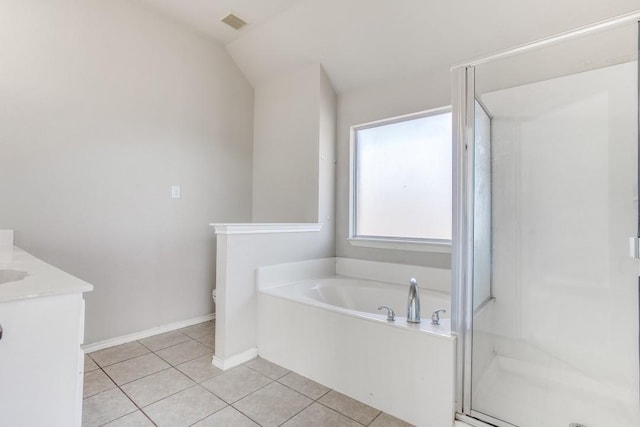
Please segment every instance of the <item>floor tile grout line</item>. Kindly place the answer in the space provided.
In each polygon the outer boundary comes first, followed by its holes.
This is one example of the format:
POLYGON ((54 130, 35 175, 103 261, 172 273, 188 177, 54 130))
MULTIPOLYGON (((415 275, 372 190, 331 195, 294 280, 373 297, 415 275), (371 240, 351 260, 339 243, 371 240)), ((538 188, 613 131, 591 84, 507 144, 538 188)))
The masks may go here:
MULTIPOLYGON (((365 404, 362 402, 356 400, 356 401, 376 410, 379 413, 372 420, 370 423, 366 424, 366 425, 350 416, 339 411, 318 400, 317 403, 340 414, 353 421, 363 426, 366 426, 373 422, 382 411, 365 404)), ((332 391, 336 391, 334 390, 329 390, 332 391)), ((325 395, 327 394, 329 393, 325 393, 325 395)))
POLYGON ((145 346, 145 348, 148 348, 150 352, 156 353, 176 346, 184 344, 190 341, 197 341, 192 338, 185 335, 187 339, 184 341, 166 346, 166 347, 159 348, 154 350, 148 347, 140 342, 141 345, 145 346))
POLYGON ((264 359, 258 355, 250 360, 245 362, 238 366, 244 366, 254 371, 275 381, 277 381, 292 372, 292 371, 289 370, 281 366, 264 359), (257 359, 258 358, 268 363, 278 367, 287 371, 286 373, 279 377, 274 379, 252 367, 248 365, 247 364, 257 359))
MULTIPOLYGON (((328 394, 333 391, 337 393, 342 394, 334 389, 329 389, 329 390, 322 395, 322 396, 317 399, 318 403, 325 407, 333 410, 358 423, 359 424, 363 425, 365 424, 353 418, 348 415, 341 412, 336 409, 332 408, 326 404, 320 401, 320 399, 328 394)), ((367 426, 371 424, 379 415, 383 413, 383 411, 351 397, 343 394, 344 396, 359 403, 379 412, 367 425, 367 426)))
POLYGON ((118 387, 118 385, 100 368, 98 368, 98 369, 87 372, 83 372, 83 395, 82 399, 83 401, 88 398, 92 397, 107 391, 113 390, 113 389, 118 387), (104 389, 89 395, 84 395, 86 389, 84 386, 84 382, 87 374, 93 373, 97 371, 102 371, 107 377, 111 382, 114 386, 106 389, 104 389))
MULTIPOLYGON (((214 347, 212 347, 209 345, 201 341, 201 339, 205 337, 206 335, 199 338, 195 339, 194 340, 198 342, 199 342, 204 345, 210 348, 214 349, 214 347)), ((214 341, 215 339, 215 334, 214 336, 214 341)))
POLYGON ((316 402, 310 399, 309 398, 310 402, 301 409, 278 425, 281 426, 283 425, 296 416, 308 408, 316 402))
MULTIPOLYGON (((181 390, 175 392, 155 401, 148 404, 143 407, 141 407, 141 410, 148 407, 153 405, 166 399, 176 395, 180 393, 195 387, 199 386, 206 391, 212 394, 210 391, 196 383, 189 386, 188 387, 181 390)), ((221 400, 226 404, 225 400, 219 399, 221 400)), ((218 398, 220 397, 216 396, 214 396, 218 398)))
POLYGON ((152 420, 140 409, 136 409, 136 410, 109 421, 103 424, 100 424, 99 427, 103 427, 106 426, 111 423, 131 415, 137 412, 141 412, 146 419, 150 421, 153 425, 157 427, 157 424, 152 420))
MULTIPOLYGON (((208 333, 202 335, 194 336, 193 336, 186 334, 182 333, 187 336, 195 340, 198 340, 210 334, 208 333)), ((214 332, 214 337, 215 335, 215 330, 214 332)))
MULTIPOLYGON (((283 383, 278 380, 273 380, 275 381, 287 388, 300 394, 310 399, 314 402, 315 402, 331 391, 331 389, 329 389, 321 394, 318 398, 314 398, 305 394, 304 393, 300 391, 295 389, 288 385, 283 383)), ((283 377, 280 378, 284 378, 284 375, 283 377)))
MULTIPOLYGON (((182 361, 174 365, 173 362, 171 362, 167 360, 160 355, 155 351, 152 351, 155 355, 173 367, 176 367, 182 364, 190 362, 201 357, 208 356, 211 352, 211 355, 213 355, 213 351, 209 352, 196 356, 191 359, 186 360, 182 361)), ((177 344, 173 346, 167 347, 158 351, 158 352, 170 348, 186 343, 188 341, 185 341, 185 342, 177 344)), ((190 340, 193 341, 202 345, 208 348, 210 348, 194 339, 190 340)))
POLYGON ((377 419, 381 416, 383 412, 381 410, 375 418, 374 416, 374 418, 371 422, 366 425, 369 426, 374 423, 376 419, 377 419))
MULTIPOLYGON (((194 387, 199 384, 187 377, 187 378, 195 384, 188 385, 187 387, 165 396, 159 399, 140 407, 141 410, 150 406, 167 398, 175 395, 181 392, 191 388, 194 387)), ((172 367, 165 369, 166 370, 155 372, 157 373, 166 371, 170 369, 176 369, 173 367, 172 367)), ((126 394, 126 390, 122 389, 121 390, 126 394)), ((178 372, 182 374, 179 370, 178 372)), ((127 396, 129 397, 128 393, 127 396)), ((133 400, 132 398, 129 399, 133 400)))
POLYGON ((189 425, 189 427, 191 427, 198 423, 215 414, 231 406, 232 405, 230 405, 223 401, 226 404, 223 407, 211 413, 189 425))
POLYGON ((115 383, 117 387, 121 388, 126 385, 128 385, 139 380, 146 378, 159 373, 162 372, 166 371, 174 367, 170 366, 169 366, 167 367, 159 370, 142 376, 133 380, 120 384, 115 383))
MULTIPOLYGON (((181 335, 182 335, 187 338, 185 341, 180 342, 176 344, 172 344, 165 347, 159 348, 154 350, 147 345, 142 342, 145 339, 154 337, 155 336, 148 337, 141 340, 137 340, 136 342, 137 342, 146 348, 151 352, 155 352, 160 351, 173 346, 181 344, 190 340, 195 340, 189 336, 181 333, 181 335)), ((177 331, 169 331, 172 332, 179 332, 177 331)))
MULTIPOLYGON (((110 376, 108 377, 119 387, 129 384, 136 381, 166 370, 172 368, 170 367, 174 367, 167 362, 160 358, 160 360, 168 364, 169 366, 165 368, 163 368, 151 373, 143 375, 135 379, 126 382, 121 384, 117 384, 110 376)), ((156 355, 153 352, 140 356, 139 357, 149 356, 147 355, 151 354, 156 355)), ((133 358, 126 361, 120 362, 118 363, 122 363, 136 359, 134 358, 133 358)), ((109 368, 116 365, 115 363, 114 365, 110 365, 104 368, 109 368)), ((99 368, 102 370, 106 373, 103 368, 99 368)))
MULTIPOLYGON (((261 427, 265 427, 262 424, 248 414, 247 414, 241 410, 242 409, 235 407, 232 403, 231 407, 243 415, 248 418, 256 424, 261 427)), ((244 397, 248 397, 250 395, 248 395, 244 397)), ((237 402, 243 399, 239 399, 237 402)))
MULTIPOLYGON (((124 396, 130 401, 131 401, 136 408, 141 411, 141 412, 154 426, 158 425, 143 411, 142 407, 141 407, 115 382, 111 376, 101 368, 101 369, 108 378, 112 381, 124 396)), ((123 418, 121 417, 108 421, 110 422, 117 420, 115 419, 123 418)), ((123 417, 132 413, 136 411, 131 411, 133 412, 123 415, 123 417)), ((107 423, 104 424, 108 424, 108 422, 107 423)))
MULTIPOLYGON (((215 321, 213 320, 209 321, 207 321, 202 323, 193 325, 183 328, 182 328, 179 330, 178 331, 196 326, 202 325, 206 323, 212 323, 214 326, 214 335, 215 333, 215 321)), ((182 333, 187 336, 188 336, 193 339, 196 340, 199 338, 201 338, 208 334, 208 333, 200 335, 196 337, 183 332, 180 333, 182 333)))
MULTIPOLYGON (((342 415, 351 420, 361 425, 365 426, 364 424, 356 420, 348 415, 341 412, 335 409, 330 407, 319 400, 321 399, 332 391, 336 391, 333 389, 329 389, 322 394, 322 395, 315 399, 312 398, 299 391, 292 388, 285 384, 284 384, 277 380, 273 380, 276 382, 296 392, 301 395, 306 397, 312 400, 312 403, 317 403, 330 410, 338 414, 342 415)), ((355 399, 352 399, 375 410, 379 413, 366 425, 369 425, 383 413, 381 410, 377 409, 355 399)), ((351 399, 350 397, 345 395, 347 397, 351 399)))
MULTIPOLYGON (((201 380, 198 380, 192 377, 177 366, 181 366, 183 364, 176 366, 173 367, 177 370, 186 376, 193 381, 198 384, 201 384, 222 374, 219 373, 214 375, 210 377, 207 377, 201 380)), ((182 364, 189 363, 190 362, 186 362, 182 364)), ((196 360, 195 358, 191 361, 196 360)), ((203 357, 207 356, 205 355, 206 356, 201 356, 203 357)))
MULTIPOLYGON (((316 402, 316 401, 300 392, 289 387, 284 384, 280 383, 278 380, 274 380, 262 374, 260 374, 272 380, 271 382, 265 385, 228 405, 253 421, 260 426, 263 427, 258 421, 250 416, 234 405, 240 401, 256 393, 260 390, 264 388, 273 383, 277 383, 308 399, 310 402, 303 408, 282 422, 279 426, 281 426, 300 413, 316 402)), ((323 396, 330 391, 330 390, 323 394, 323 396)), ((286 374, 279 378, 281 378, 289 374, 286 374)), ((244 366, 250 369, 248 366, 244 366)), ((260 373, 254 370, 255 372, 260 373)))
MULTIPOLYGON (((236 403, 253 394, 271 384, 277 381, 271 379, 267 377, 270 381, 270 382, 247 394, 238 399, 237 399, 231 403, 228 404, 232 406, 236 403)), ((221 398, 221 399, 223 398, 217 395, 215 395, 221 398)), ((225 402, 227 401, 223 399, 225 402)))
MULTIPOLYGON (((314 403, 317 403, 330 410, 336 413, 344 416, 362 426, 366 425, 345 414, 335 409, 334 409, 319 401, 322 397, 335 390, 329 389, 316 399, 310 398, 304 394, 280 382, 279 380, 294 371, 289 371, 277 379, 272 379, 253 368, 244 364, 238 366, 241 366, 248 368, 257 373, 264 376, 281 385, 313 401, 304 408, 283 422, 281 425, 287 422, 292 418, 314 403)), ((259 390, 267 386, 268 384, 259 389, 230 404, 235 409, 241 412, 240 409, 234 406, 233 405, 239 401, 255 393, 259 390)), ((382 412, 376 408, 374 408, 362 402, 356 400, 356 401, 379 412, 367 425, 371 424, 382 412)), ((250 417, 254 422, 258 422, 250 417)), ((246 416, 249 415, 242 413, 246 416)), ((266 362, 273 363, 268 361, 266 362)), ((273 365, 280 366, 275 364, 273 365)))
MULTIPOLYGON (((366 427, 364 424, 335 409, 329 407, 325 405, 317 400, 315 400, 310 404, 302 410, 300 411, 296 414, 293 416, 297 415, 305 410, 313 404, 316 403, 324 407, 332 412, 344 417, 352 421, 361 426, 366 427)), ((287 419, 281 426, 287 422, 292 418, 287 419)), ((324 394, 323 395, 323 396, 327 394, 330 390, 324 394)))
POLYGON ((136 358, 139 357, 152 353, 152 351, 143 346, 147 351, 146 353, 141 354, 134 356, 112 363, 103 366, 92 358, 97 365, 101 368, 104 368, 115 365, 119 363, 125 362, 136 358))

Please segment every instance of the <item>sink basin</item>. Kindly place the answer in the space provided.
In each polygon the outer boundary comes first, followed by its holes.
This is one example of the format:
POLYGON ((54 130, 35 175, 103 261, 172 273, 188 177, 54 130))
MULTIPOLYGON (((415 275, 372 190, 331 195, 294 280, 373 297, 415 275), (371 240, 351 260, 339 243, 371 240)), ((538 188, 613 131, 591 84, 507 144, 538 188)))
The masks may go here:
POLYGON ((0 284, 18 281, 23 279, 28 276, 28 273, 21 271, 9 269, 2 269, 0 272, 0 284))

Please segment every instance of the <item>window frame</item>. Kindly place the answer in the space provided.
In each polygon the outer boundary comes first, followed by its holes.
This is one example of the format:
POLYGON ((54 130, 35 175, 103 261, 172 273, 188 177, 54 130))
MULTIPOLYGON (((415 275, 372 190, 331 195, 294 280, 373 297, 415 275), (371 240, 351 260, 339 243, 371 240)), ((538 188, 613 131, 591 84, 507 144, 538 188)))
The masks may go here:
POLYGON ((433 239, 400 237, 356 235, 357 221, 357 184, 357 135, 358 131, 442 114, 452 112, 452 106, 445 106, 385 119, 368 122, 350 127, 349 174, 349 220, 347 241, 353 246, 398 250, 402 250, 443 253, 451 253, 452 239, 433 239))

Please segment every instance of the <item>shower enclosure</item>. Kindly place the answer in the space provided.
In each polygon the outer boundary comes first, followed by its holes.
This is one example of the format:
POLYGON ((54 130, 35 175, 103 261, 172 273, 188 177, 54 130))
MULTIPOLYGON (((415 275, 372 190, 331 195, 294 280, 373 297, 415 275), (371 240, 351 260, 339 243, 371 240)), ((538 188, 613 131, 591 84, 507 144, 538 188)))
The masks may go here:
POLYGON ((474 425, 533 427, 640 427, 639 366, 639 261, 634 256, 638 226, 638 32, 640 13, 614 19, 469 63, 454 68, 454 188, 459 190, 454 199, 454 328, 458 335, 458 418, 474 425))

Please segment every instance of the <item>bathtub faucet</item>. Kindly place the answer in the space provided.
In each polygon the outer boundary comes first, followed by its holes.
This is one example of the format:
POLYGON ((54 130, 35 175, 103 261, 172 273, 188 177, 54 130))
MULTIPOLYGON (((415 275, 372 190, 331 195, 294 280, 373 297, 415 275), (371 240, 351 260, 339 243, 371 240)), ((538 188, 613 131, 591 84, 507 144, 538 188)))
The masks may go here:
POLYGON ((410 283, 409 294, 408 298, 407 319, 407 323, 421 323, 420 312, 420 304, 419 291, 417 281, 415 278, 411 278, 410 283))
POLYGON ((378 310, 386 309, 387 311, 387 321, 395 321, 395 315, 394 311, 391 306, 386 305, 382 305, 378 307, 378 310))
POLYGON ((431 322, 432 325, 439 325, 440 323, 440 313, 446 313, 446 310, 444 309, 437 309, 432 313, 431 322))

